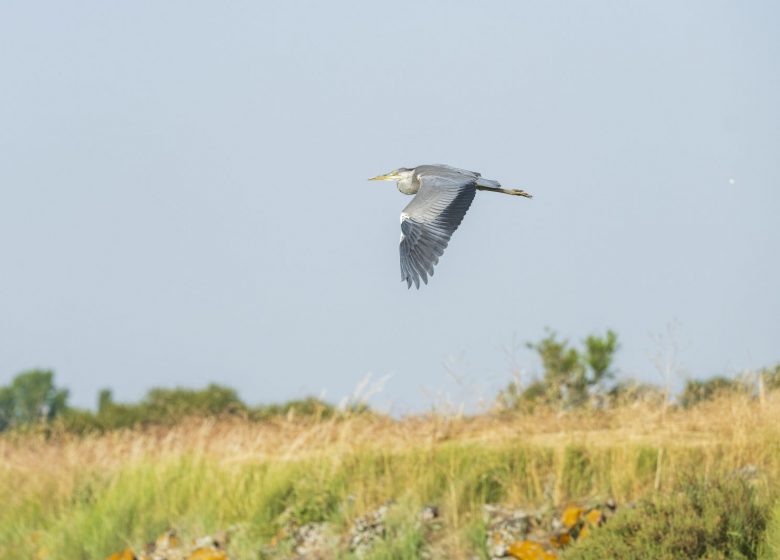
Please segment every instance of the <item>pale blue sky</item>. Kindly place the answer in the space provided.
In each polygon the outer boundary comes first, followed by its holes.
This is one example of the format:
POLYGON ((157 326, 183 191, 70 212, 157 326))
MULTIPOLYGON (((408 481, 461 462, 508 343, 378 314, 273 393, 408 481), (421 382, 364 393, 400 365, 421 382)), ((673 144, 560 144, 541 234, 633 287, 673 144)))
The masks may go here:
MULTIPOLYGON (((397 411, 418 410, 443 396, 472 405, 510 380, 505 346, 542 337, 546 325, 575 340, 611 326, 623 340, 617 364, 623 374, 659 381, 651 356, 659 349, 653 337, 675 321, 680 368, 693 377, 727 373, 780 361, 780 4, 774 2, 520 2, 294 2, 2 2, 0 18, 0 384, 27 367, 51 367, 79 405, 93 405, 99 387, 112 387, 119 400, 137 399, 152 385, 199 386, 212 381, 234 386, 248 402, 267 402, 315 393, 337 402, 369 374, 390 377, 376 403, 397 411), (368 183, 366 178, 397 167, 436 162, 464 167, 535 193, 533 201, 480 193, 426 288, 411 292, 398 280, 398 213, 409 200, 388 183, 368 183)), ((539 369, 530 352, 521 350, 518 363, 529 373, 539 369)))

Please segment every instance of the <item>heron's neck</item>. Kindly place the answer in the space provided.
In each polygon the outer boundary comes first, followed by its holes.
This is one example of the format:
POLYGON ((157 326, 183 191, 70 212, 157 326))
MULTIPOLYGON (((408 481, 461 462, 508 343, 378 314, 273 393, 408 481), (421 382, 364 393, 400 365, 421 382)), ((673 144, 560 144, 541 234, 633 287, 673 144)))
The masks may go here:
POLYGON ((414 175, 410 172, 397 181, 397 186, 398 190, 404 194, 409 195, 413 195, 417 193, 419 189, 419 181, 414 180, 414 175))

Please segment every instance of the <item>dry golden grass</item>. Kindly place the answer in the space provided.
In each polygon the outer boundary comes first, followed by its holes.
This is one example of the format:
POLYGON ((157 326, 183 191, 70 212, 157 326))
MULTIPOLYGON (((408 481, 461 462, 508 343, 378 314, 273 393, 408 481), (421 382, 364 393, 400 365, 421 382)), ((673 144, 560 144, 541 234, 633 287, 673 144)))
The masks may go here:
POLYGON ((734 395, 683 410, 640 404, 609 410, 459 417, 438 415, 416 416, 399 420, 367 415, 317 421, 291 418, 255 423, 235 419, 190 421, 173 427, 118 431, 99 435, 43 434, 6 434, 0 438, 0 540, 14 538, 14 546, 34 546, 67 547, 84 557, 116 550, 167 525, 191 525, 194 532, 241 522, 242 516, 254 516, 260 529, 250 538, 263 540, 274 525, 273 517, 260 517, 295 500, 310 518, 336 516, 343 522, 389 498, 441 504, 447 525, 457 532, 477 522, 480 504, 493 499, 527 505, 607 494, 623 502, 651 492, 670 488, 685 474, 705 476, 725 475, 752 464, 757 468, 761 485, 775 486, 780 476, 780 392, 774 392, 762 402, 734 395), (86 530, 92 510, 123 518, 121 524, 86 530), (209 495, 225 502, 201 520, 198 513, 209 495), (176 503, 161 502, 160 488, 176 488, 176 503), (322 500, 321 511, 306 510, 305 500, 322 500), (348 512, 333 505, 348 500, 353 504, 348 512), (125 499, 134 504, 131 515, 125 511, 125 499), (226 484, 247 487, 234 493, 226 484), (155 522, 144 523, 146 511, 155 522))
POLYGON ((639 404, 611 410, 558 412, 543 411, 532 414, 487 414, 470 417, 433 415, 413 416, 398 420, 380 416, 360 415, 322 420, 283 418, 257 423, 233 418, 223 419, 191 420, 172 427, 157 427, 81 436, 64 433, 30 434, 11 434, 0 436, 0 455, 5 471, 65 473, 90 467, 105 469, 115 468, 134 460, 152 460, 186 453, 206 456, 213 460, 230 463, 261 460, 288 461, 326 457, 333 458, 362 451, 403 452, 413 449, 430 449, 451 442, 492 447, 515 443, 557 449, 571 444, 613 448, 631 444, 673 449, 678 448, 729 449, 729 459, 736 464, 749 462, 761 465, 778 459, 763 451, 766 444, 780 441, 780 396, 779 392, 769 395, 763 404, 741 396, 729 396, 688 409, 664 409, 651 405, 639 404))

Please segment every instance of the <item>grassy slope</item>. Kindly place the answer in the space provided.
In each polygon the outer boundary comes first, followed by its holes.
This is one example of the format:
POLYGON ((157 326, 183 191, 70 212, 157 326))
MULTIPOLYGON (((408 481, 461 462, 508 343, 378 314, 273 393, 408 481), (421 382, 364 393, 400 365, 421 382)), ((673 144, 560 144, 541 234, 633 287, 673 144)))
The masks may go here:
POLYGON ((765 545, 764 547, 762 556, 763 560, 775 560, 780 558, 780 500, 778 500, 773 509, 772 512, 767 530, 765 545))
MULTIPOLYGON (((776 487, 780 476, 780 395, 774 394, 763 407, 738 397, 706 404, 689 411, 663 411, 641 407, 577 414, 470 418, 417 417, 400 421, 358 416, 349 419, 302 423, 293 419, 257 424, 238 422, 195 422, 170 429, 122 432, 83 438, 62 435, 47 439, 33 435, 0 437, 0 556, 32 558, 47 551, 49 558, 98 558, 129 545, 138 548, 169 527, 176 527, 185 539, 232 527, 231 553, 237 558, 256 558, 261 545, 270 541, 287 515, 300 522, 329 520, 345 532, 354 518, 390 498, 398 500, 402 511, 414 512, 426 502, 440 505, 446 530, 437 536, 439 549, 455 559, 478 548, 482 533, 480 508, 484 502, 503 502, 530 506, 600 495, 613 497, 621 503, 674 487, 681 477, 693 473, 705 477, 723 476, 749 464, 759 467, 759 491, 776 487)), ((421 538, 414 526, 399 519, 390 527, 395 536, 376 557, 409 557, 421 538)))

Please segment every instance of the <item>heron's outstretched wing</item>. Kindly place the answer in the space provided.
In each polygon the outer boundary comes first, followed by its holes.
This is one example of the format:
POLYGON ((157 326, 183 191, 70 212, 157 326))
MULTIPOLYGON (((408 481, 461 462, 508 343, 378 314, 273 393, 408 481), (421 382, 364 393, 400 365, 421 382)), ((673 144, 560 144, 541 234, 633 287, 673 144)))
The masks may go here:
POLYGON ((420 187, 414 198, 401 214, 400 262, 402 279, 410 288, 413 282, 418 289, 421 277, 426 285, 428 277, 433 275, 434 268, 447 245, 453 233, 458 227, 471 204, 476 192, 476 178, 447 170, 441 170, 435 174, 422 173, 419 175, 420 187))

